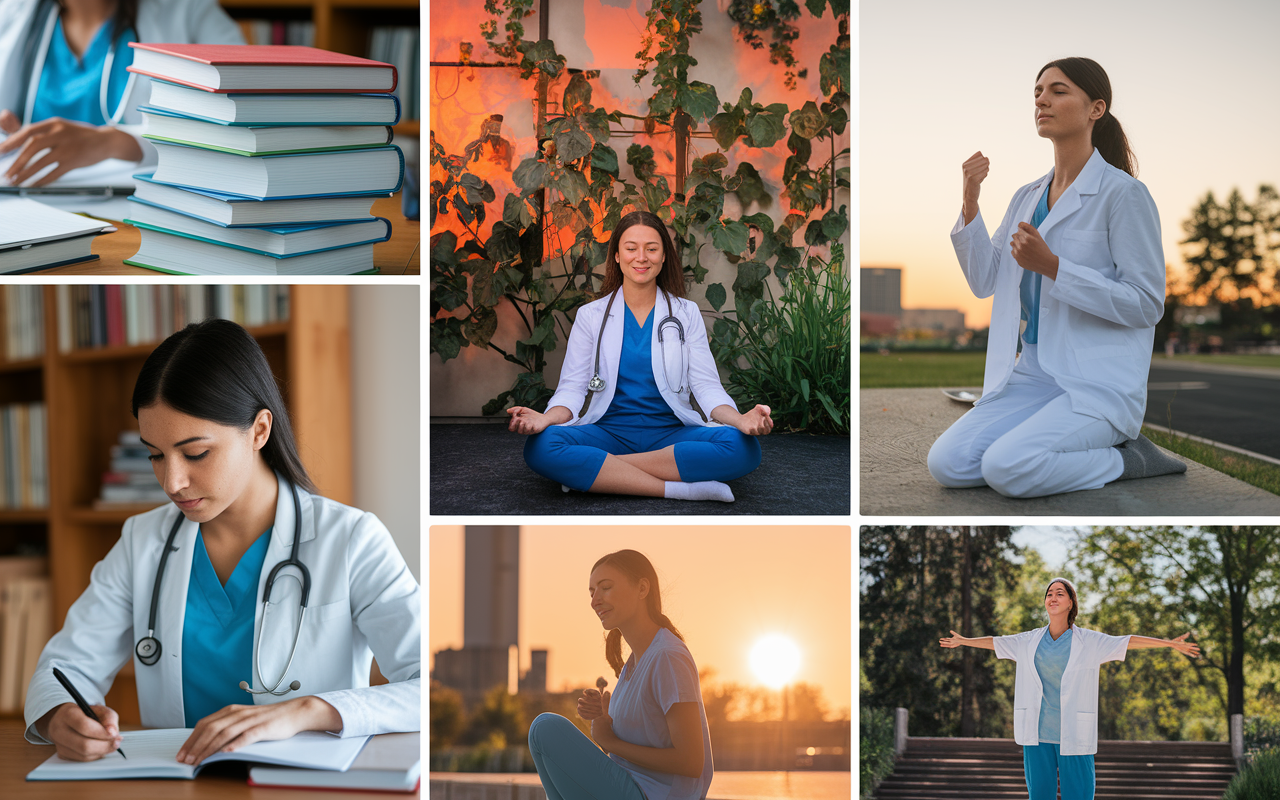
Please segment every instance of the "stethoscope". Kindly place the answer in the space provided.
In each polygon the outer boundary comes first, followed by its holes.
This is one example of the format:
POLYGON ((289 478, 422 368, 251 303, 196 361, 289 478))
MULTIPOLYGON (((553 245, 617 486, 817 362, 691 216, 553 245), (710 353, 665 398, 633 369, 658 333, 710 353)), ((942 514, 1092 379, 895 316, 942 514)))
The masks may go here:
MULTIPOLYGON (((136 74, 130 72, 123 94, 113 114, 108 107, 108 92, 111 73, 115 58, 116 44, 113 40, 109 46, 104 62, 100 84, 99 99, 100 111, 106 125, 117 125, 122 118, 135 82, 136 74)), ((41 76, 59 14, 60 8, 55 4, 51 10, 45 25, 32 72, 27 93, 23 123, 28 125, 33 117, 35 101, 41 76)))
MULTIPOLYGON (((296 487, 290 483, 295 513, 295 529, 290 557, 276 564, 268 575, 262 601, 264 609, 255 644, 254 664, 258 679, 265 688, 266 682, 262 677, 260 663, 262 630, 266 627, 266 608, 269 603, 274 581, 281 570, 291 566, 296 567, 301 575, 300 579, 292 574, 286 575, 300 581, 301 588, 300 611, 298 623, 288 661, 280 677, 271 688, 260 691, 252 690, 247 681, 241 681, 238 687, 252 694, 268 694, 280 696, 299 689, 300 682, 295 680, 281 692, 279 688, 293 661, 306 612, 310 586, 309 570, 297 557, 300 543, 301 527, 301 509, 296 487)), ((184 517, 180 512, 169 533, 156 574, 150 606, 147 636, 137 642, 135 652, 140 662, 147 666, 155 665, 159 661, 162 650, 161 643, 154 637, 162 577, 169 554, 177 551, 173 544, 184 517)))
MULTIPOLYGON (((685 380, 688 365, 687 348, 682 322, 674 315, 670 295, 662 291, 668 306, 668 315, 658 323, 657 336, 661 350, 664 378, 670 391, 675 394, 683 393, 686 388, 685 380), (671 373, 668 363, 664 336, 665 328, 673 324, 678 338, 680 356, 677 377, 672 387, 671 373)), ((611 313, 612 306, 621 287, 610 295, 598 333, 595 351, 593 375, 587 385, 589 394, 587 400, 589 404, 591 394, 603 391, 607 384, 600 374, 600 354, 602 341, 606 325, 611 313)))

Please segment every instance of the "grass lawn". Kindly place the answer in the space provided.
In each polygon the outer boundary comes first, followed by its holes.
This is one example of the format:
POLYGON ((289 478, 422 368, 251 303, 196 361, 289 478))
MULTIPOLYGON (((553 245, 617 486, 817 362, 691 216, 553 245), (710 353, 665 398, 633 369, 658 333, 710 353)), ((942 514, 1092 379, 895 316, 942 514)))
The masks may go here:
POLYGON ((860 388, 978 387, 982 386, 985 352, 892 352, 887 355, 860 352, 860 388))
POLYGON ((1179 354, 1170 359, 1158 354, 1152 359, 1166 365, 1173 365, 1180 361, 1186 361, 1237 366, 1280 368, 1280 355, 1264 354, 1179 354))
POLYGON ((1182 457, 1206 466, 1274 494, 1280 495, 1280 466, 1192 440, 1167 434, 1144 426, 1143 432, 1152 442, 1182 457))

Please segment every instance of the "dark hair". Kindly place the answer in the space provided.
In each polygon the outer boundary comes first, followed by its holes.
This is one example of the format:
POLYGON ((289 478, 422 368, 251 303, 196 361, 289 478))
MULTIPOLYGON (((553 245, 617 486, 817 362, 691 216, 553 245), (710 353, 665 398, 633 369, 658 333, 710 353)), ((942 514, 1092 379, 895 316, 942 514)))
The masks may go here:
POLYGON ((608 246, 604 269, 604 277, 597 298, 610 294, 622 284, 622 272, 617 260, 618 247, 622 234, 632 226, 643 225, 658 231, 663 248, 663 265, 657 279, 658 286, 671 295, 680 298, 686 297, 683 273, 678 252, 674 243, 661 219, 649 211, 635 211, 622 217, 612 234, 608 246))
POLYGON ((1096 61, 1081 57, 1069 57, 1048 62, 1037 74, 1037 81, 1048 68, 1057 68, 1071 81, 1085 92, 1091 101, 1102 99, 1106 106, 1103 116, 1095 122, 1092 134, 1092 143, 1108 163, 1132 176, 1137 176, 1137 162, 1121 125, 1112 112, 1112 91, 1109 79, 1105 71, 1096 61))
POLYGON ((1072 602, 1072 607, 1068 614, 1068 626, 1074 625, 1078 612, 1078 602, 1076 593, 1072 587, 1064 581, 1060 580, 1054 580, 1046 588, 1045 596, 1047 597, 1049 591, 1054 584, 1061 584, 1068 594, 1072 602))
POLYGON ((265 355, 254 338, 240 325, 225 319, 210 319, 192 324, 166 338, 147 358, 137 379, 132 398, 132 413, 136 419, 140 409, 161 402, 184 414, 247 431, 260 411, 267 409, 272 415, 271 434, 260 452, 268 466, 308 492, 317 492, 299 457, 287 410, 265 355))
MULTIPOLYGON (((661 595, 656 570, 646 556, 636 550, 624 549, 601 557, 592 568, 593 571, 603 565, 613 566, 625 575, 633 584, 638 585, 641 578, 649 581, 650 590, 646 598, 646 608, 651 619, 660 626, 668 630, 683 641, 684 637, 662 611, 661 595)), ((615 628, 607 634, 605 652, 607 661, 614 671, 615 677, 619 675, 624 665, 621 650, 622 635, 620 630, 615 628)))

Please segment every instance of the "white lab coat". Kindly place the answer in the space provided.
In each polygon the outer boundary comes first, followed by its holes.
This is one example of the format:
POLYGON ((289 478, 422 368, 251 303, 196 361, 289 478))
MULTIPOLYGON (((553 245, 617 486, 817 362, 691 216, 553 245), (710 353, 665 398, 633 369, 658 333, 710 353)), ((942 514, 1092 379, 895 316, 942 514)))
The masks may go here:
MULTIPOLYGON (((138 0, 137 30, 139 41, 157 43, 245 44, 240 29, 215 0, 138 0)), ((25 97, 33 71, 44 65, 34 65, 34 45, 43 33, 47 10, 38 0, 0 0, 0 109, 8 109, 21 119, 25 110, 25 97)), ((137 106, 148 104, 150 97, 150 78, 137 74, 125 105, 126 111, 117 127, 135 136, 144 154, 142 165, 155 164, 155 149, 141 137, 142 118, 137 106)))
MULTIPOLYGON (((281 688, 298 679, 301 690, 281 696, 244 694, 243 704, 271 704, 309 694, 321 697, 336 708, 343 719, 342 736, 420 730, 421 591, 383 524, 374 515, 298 489, 302 515, 299 557, 311 573, 310 595, 296 655, 281 688), (367 685, 373 656, 390 684, 374 687, 367 685)), ((46 744, 32 724, 69 697, 51 673, 54 666, 62 670, 91 704, 102 703, 118 671, 133 658, 142 724, 149 728, 185 728, 182 688, 182 634, 197 522, 183 520, 162 579, 155 636, 163 646, 159 662, 145 667, 134 654, 135 643, 146 635, 152 592, 161 552, 179 509, 170 504, 126 520, 120 539, 92 570, 90 585, 69 609, 64 626, 44 648, 25 699, 26 740, 46 744)), ((274 682, 286 665, 297 624, 300 591, 298 581, 277 576, 262 638, 261 668, 267 681, 274 682)), ((264 624, 263 588, 273 565, 287 558, 293 542, 295 512, 287 481, 280 477, 276 515, 256 595, 254 642, 264 624)), ((257 691, 264 688, 253 666, 243 676, 257 691)))
MULTIPOLYGON (((1102 663, 1125 660, 1130 636, 1112 636, 1072 625, 1071 653, 1061 679, 1061 701, 1060 751, 1063 756, 1096 754, 1099 668, 1102 663)), ((1049 629, 1045 627, 1013 635, 992 637, 997 658, 1014 660, 1016 664, 1014 707, 1014 730, 1016 744, 1034 746, 1039 744, 1038 727, 1044 688, 1034 663, 1035 652, 1042 638, 1049 629)))
MULTIPOLYGON (((685 391, 678 394, 672 391, 665 377, 662 347, 667 347, 667 358, 674 373, 681 358, 674 326, 669 323, 664 332, 665 345, 658 344, 659 323, 667 316, 667 295, 660 288, 654 310, 652 337, 652 369, 659 392, 677 417, 687 426, 708 426, 720 424, 709 419, 712 410, 722 404, 737 409, 736 404, 723 388, 708 342, 705 325, 698 307, 692 300, 671 297, 673 316, 680 320, 684 328, 689 365, 685 391), (691 405, 690 388, 708 419, 704 420, 691 405)), ((596 345, 609 296, 604 296, 579 308, 570 335, 558 386, 547 407, 563 406, 573 414, 573 419, 565 425, 581 425, 595 423, 605 414, 614 396, 622 350, 626 306, 620 289, 604 328, 600 351, 600 374, 606 383, 604 390, 594 395, 586 414, 578 416, 587 395, 587 385, 594 373, 596 345)))
MULTIPOLYGON (((1143 183, 1108 164, 1096 149, 1082 171, 1059 198, 1037 230, 1059 261, 1057 280, 1043 279, 1039 323, 1039 362, 1069 396, 1074 411, 1106 420, 1131 439, 1138 436, 1145 411, 1147 379, 1153 347, 1154 329, 1164 310, 1165 272, 1157 208, 1143 183)), ((1024 273, 1011 254, 1011 240, 1019 222, 1030 222, 1036 205, 1053 176, 1053 172, 1017 190, 994 237, 989 238, 980 212, 966 227, 962 213, 950 237, 971 289, 980 299, 994 295, 982 396, 976 406, 999 397, 1014 368, 1020 321, 1019 283, 1024 273)))

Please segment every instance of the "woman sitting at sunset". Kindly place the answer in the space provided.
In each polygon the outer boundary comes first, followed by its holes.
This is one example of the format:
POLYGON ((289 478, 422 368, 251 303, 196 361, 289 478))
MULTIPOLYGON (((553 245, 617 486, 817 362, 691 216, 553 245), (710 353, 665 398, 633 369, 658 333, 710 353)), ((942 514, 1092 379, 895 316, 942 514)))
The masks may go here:
POLYGON ((635 550, 621 550, 598 559, 589 577, 590 606, 607 632, 606 657, 618 680, 613 693, 587 689, 578 701, 577 714, 590 723, 591 739, 586 738, 566 717, 548 713, 540 714, 529 727, 529 747, 548 800, 701 800, 706 797, 713 775, 712 753, 696 664, 677 629, 663 613, 657 573, 648 558, 635 550), (625 640, 631 653, 624 663, 621 641, 625 640))

